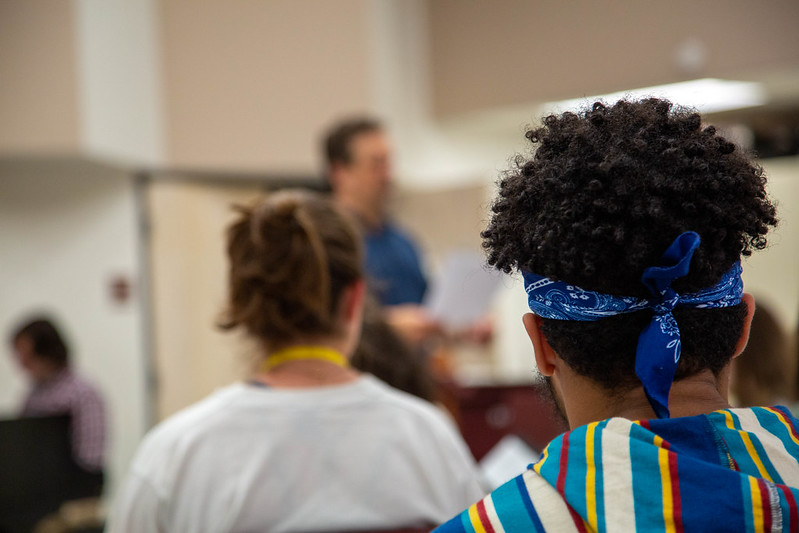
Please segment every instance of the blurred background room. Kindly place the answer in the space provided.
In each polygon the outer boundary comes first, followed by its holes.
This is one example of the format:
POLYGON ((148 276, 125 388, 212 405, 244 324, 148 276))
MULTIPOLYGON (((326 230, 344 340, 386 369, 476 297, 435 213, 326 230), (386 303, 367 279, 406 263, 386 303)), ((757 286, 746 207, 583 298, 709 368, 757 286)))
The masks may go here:
MULTIPOLYGON (((3 0, 0 4, 0 335, 0 418, 16 417, 29 385, 15 358, 12 331, 27 316, 45 312, 63 326, 74 369, 97 387, 105 400, 106 437, 105 498, 111 502, 144 433, 159 421, 246 374, 255 347, 215 327, 225 299, 224 229, 232 219, 231 206, 286 185, 325 189, 320 145, 325 128, 347 115, 366 114, 380 118, 394 146, 392 217, 418 241, 431 285, 454 253, 481 254, 480 239, 497 175, 525 145, 524 129, 548 112, 574 105, 568 100, 643 90, 697 108, 745 149, 754 151, 765 169, 781 221, 766 251, 744 262, 745 289, 768 306, 784 337, 786 374, 796 375, 796 333, 799 313, 799 2, 784 0, 762 3, 743 0, 564 2, 508 0, 462 2, 455 0, 240 0, 217 2, 176 0, 3 0)), ((507 276, 486 307, 493 334, 487 343, 443 341, 436 345, 431 370, 440 388, 437 399, 451 410, 478 461, 504 436, 514 435, 538 451, 560 428, 532 393, 535 376, 532 349, 520 321, 527 307, 520 279, 507 276)), ((785 402, 795 402, 794 378, 777 395, 785 402)))

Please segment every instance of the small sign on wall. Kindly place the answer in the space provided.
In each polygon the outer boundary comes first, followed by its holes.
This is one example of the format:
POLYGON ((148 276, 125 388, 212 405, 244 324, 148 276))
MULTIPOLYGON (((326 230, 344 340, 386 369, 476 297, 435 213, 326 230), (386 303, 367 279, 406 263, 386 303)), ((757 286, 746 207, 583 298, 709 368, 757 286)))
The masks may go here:
POLYGON ((133 282, 130 276, 125 274, 115 274, 110 277, 108 283, 108 290, 109 298, 112 304, 118 307, 124 307, 130 304, 133 294, 133 282))

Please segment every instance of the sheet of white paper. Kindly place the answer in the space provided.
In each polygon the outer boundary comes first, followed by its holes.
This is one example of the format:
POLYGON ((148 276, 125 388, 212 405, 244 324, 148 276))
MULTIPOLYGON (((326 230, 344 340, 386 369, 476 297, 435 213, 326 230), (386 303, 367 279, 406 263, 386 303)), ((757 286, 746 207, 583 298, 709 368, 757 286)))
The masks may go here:
POLYGON ((504 437, 480 460, 479 467, 485 481, 489 486, 489 490, 493 490, 523 472, 529 464, 536 462, 539 458, 539 453, 529 446, 520 438, 520 437, 511 434, 504 437))
POLYGON ((484 256, 470 251, 457 251, 446 257, 440 274, 428 292, 425 304, 431 316, 450 328, 456 329, 468 326, 487 314, 497 289, 502 278, 502 274, 486 266, 484 256))

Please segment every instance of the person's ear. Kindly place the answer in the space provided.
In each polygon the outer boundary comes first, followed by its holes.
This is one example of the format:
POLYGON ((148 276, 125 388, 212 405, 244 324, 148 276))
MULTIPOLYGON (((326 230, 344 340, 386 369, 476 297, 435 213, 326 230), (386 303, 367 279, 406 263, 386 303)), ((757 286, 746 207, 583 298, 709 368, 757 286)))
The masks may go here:
POLYGON ((366 286, 364 280, 357 280, 344 289, 342 297, 343 316, 347 322, 357 319, 359 320, 362 315, 363 307, 365 302, 366 286))
POLYGON ((328 177, 331 188, 335 191, 339 189, 344 182, 347 175, 347 166, 342 162, 336 162, 330 164, 328 168, 328 177))
POLYGON ((555 364, 558 356, 549 344, 541 329, 541 317, 527 312, 523 317, 523 321, 525 329, 533 345, 536 363, 540 373, 545 376, 549 376, 553 375, 555 368, 555 364))
POLYGON ((737 342, 733 356, 736 357, 742 353, 746 347, 749 338, 752 320, 755 312, 755 301, 753 296, 747 292, 742 295, 742 302, 746 304, 747 308, 747 312, 741 334, 737 342))

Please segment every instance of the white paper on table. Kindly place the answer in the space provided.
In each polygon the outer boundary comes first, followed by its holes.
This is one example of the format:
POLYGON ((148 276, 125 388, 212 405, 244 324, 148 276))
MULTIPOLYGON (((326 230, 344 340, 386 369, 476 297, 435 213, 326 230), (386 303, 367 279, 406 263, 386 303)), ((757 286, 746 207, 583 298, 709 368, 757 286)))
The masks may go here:
POLYGON ((450 328, 456 329, 468 326, 486 315, 489 310, 494 296, 502 279, 502 274, 486 266, 483 256, 472 251, 458 251, 452 253, 445 258, 441 272, 436 282, 431 288, 425 301, 425 306, 431 316, 450 328))

